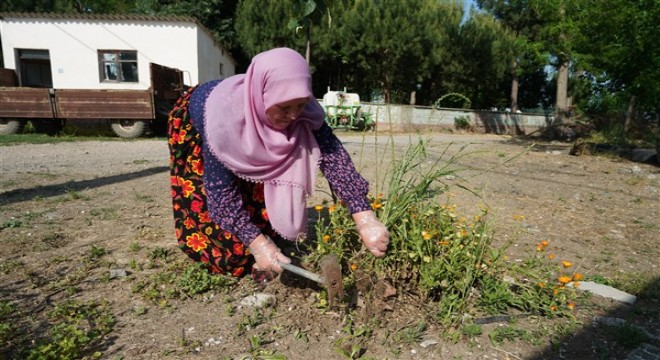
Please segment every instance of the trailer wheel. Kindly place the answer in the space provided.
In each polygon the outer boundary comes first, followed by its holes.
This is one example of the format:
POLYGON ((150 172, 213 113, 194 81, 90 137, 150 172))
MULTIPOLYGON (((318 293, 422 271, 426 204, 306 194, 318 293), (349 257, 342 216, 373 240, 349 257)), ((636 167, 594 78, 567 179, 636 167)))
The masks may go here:
POLYGON ((111 120, 111 127, 114 133, 118 136, 124 138, 135 138, 140 137, 146 134, 149 128, 149 121, 139 120, 128 120, 125 119, 121 120, 111 120))
POLYGON ((37 133, 43 133, 52 136, 57 134, 63 130, 65 124, 65 120, 61 119, 45 119, 41 120, 33 120, 31 121, 34 128, 37 133))
POLYGON ((27 123, 23 120, 11 119, 0 118, 0 135, 7 135, 20 133, 27 123))

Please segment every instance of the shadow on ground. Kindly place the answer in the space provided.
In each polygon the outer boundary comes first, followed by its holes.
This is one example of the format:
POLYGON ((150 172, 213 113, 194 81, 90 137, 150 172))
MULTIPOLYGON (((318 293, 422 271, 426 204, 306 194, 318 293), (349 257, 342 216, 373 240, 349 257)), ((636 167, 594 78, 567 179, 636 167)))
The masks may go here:
POLYGON ((81 191, 87 189, 94 188, 127 181, 142 177, 146 177, 163 172, 168 171, 168 167, 162 166, 145 169, 130 173, 125 173, 87 180, 73 181, 68 181, 64 183, 43 186, 39 186, 31 188, 22 188, 11 190, 6 192, 0 193, 0 205, 7 205, 19 202, 31 200, 37 198, 47 198, 62 195, 71 191, 81 191))
POLYGON ((621 304, 603 315, 595 317, 592 321, 585 323, 577 333, 568 335, 550 345, 539 353, 531 358, 531 360, 568 359, 594 360, 598 359, 645 360, 660 360, 660 277, 656 277, 641 292, 633 306, 621 304))

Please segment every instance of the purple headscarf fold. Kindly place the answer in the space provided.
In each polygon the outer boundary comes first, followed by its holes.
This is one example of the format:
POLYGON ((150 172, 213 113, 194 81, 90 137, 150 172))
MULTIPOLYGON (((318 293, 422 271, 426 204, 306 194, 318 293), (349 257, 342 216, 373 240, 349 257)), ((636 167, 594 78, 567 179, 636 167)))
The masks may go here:
POLYGON ((320 154, 319 147, 311 131, 319 129, 324 121, 324 111, 313 95, 311 89, 311 76, 307 62, 298 52, 287 48, 277 48, 256 55, 245 75, 236 75, 222 81, 213 89, 205 103, 205 129, 207 145, 214 156, 239 177, 254 182, 264 182, 265 202, 270 222, 278 233, 290 240, 294 240, 302 233, 306 233, 306 199, 313 191, 320 154), (281 130, 273 128, 266 116, 266 110, 274 105, 304 97, 311 99, 303 112, 288 128, 281 130))

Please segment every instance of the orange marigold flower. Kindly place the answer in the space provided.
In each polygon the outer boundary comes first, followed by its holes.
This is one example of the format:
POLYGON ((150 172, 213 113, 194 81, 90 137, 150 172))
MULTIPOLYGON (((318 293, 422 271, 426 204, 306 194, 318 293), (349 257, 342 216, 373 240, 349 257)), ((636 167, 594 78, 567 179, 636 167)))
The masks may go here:
POLYGON ((568 261, 562 261, 561 263, 564 268, 568 268, 572 266, 572 263, 568 261))
POLYGON ((330 239, 331 238, 330 235, 324 235, 322 238, 323 241, 327 243, 330 239))
POLYGON ((574 302, 571 302, 567 303, 567 305, 568 309, 573 310, 575 306, 575 303, 574 302))
POLYGON ((552 260, 555 258, 555 255, 551 253, 549 255, 548 253, 548 257, 551 261, 552 260))
POLYGON ((331 213, 335 211, 336 209, 336 205, 332 205, 328 207, 328 209, 329 213, 331 213))
POLYGON ((539 245, 536 246, 537 251, 542 252, 546 249, 545 248, 539 244, 539 245))
POLYGON ((574 288, 578 288, 580 286, 580 282, 576 281, 574 283, 573 281, 573 286, 574 288))
POLYGON ((447 245, 450 243, 447 241, 440 241, 439 240, 438 245, 445 246, 443 245, 447 245))
POLYGON ((545 240, 542 240, 540 244, 545 247, 547 247, 549 245, 549 241, 545 240))
POLYGON ((426 231, 422 231, 422 235, 423 239, 428 240, 430 240, 432 237, 431 233, 430 233, 426 231))
POLYGON ((550 310, 553 311, 557 311, 557 306, 554 305, 550 307, 550 310))
POLYGON ((579 281, 583 279, 583 275, 579 273, 574 273, 573 276, 573 281, 579 281))
POLYGON ((562 284, 566 284, 570 282, 571 282, 572 278, 571 276, 560 276, 556 279, 562 284))
POLYGON ((350 266, 351 271, 353 271, 357 270, 358 267, 357 264, 352 263, 350 266))
POLYGON ((372 209, 376 210, 377 209, 381 208, 382 206, 382 204, 377 202, 375 203, 374 203, 371 205, 372 209))

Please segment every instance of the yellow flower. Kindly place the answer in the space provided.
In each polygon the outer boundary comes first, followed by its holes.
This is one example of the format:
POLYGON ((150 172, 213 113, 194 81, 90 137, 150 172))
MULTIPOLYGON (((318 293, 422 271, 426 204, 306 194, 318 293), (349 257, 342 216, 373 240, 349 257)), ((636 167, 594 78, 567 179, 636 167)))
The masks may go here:
POLYGON ((556 279, 562 284, 566 284, 570 282, 571 282, 572 278, 571 276, 560 276, 556 279))
POLYGON ((324 235, 322 238, 323 241, 327 243, 330 239, 331 238, 330 235, 324 235))
POLYGON ((561 263, 564 268, 568 268, 572 266, 572 263, 568 261, 562 261, 561 263))
POLYGON ((314 207, 317 212, 319 212, 325 207, 322 205, 317 205, 314 207))
POLYGON ((445 246, 443 245, 447 245, 450 243, 447 241, 440 241, 439 240, 438 245, 445 246))
POLYGON ((555 255, 551 253, 549 255, 548 253, 548 257, 551 261, 552 260, 555 258, 555 255))
POLYGON ((538 281, 537 286, 541 288, 545 288, 546 286, 547 285, 543 282, 539 282, 538 281))
POLYGON ((431 233, 430 233, 426 231, 422 231, 422 237, 426 240, 430 240, 432 237, 431 233))
POLYGON ((353 271, 357 270, 358 267, 357 264, 352 263, 350 266, 351 271, 353 271))
POLYGON ((568 304, 567 302, 567 307, 571 310, 573 310, 575 306, 575 303, 573 302, 569 302, 568 304))
POLYGON ((335 211, 336 209, 336 205, 332 205, 328 207, 328 209, 329 213, 331 213, 335 211))
POLYGON ((371 204, 372 209, 376 210, 377 209, 381 208, 382 206, 383 205, 377 202, 371 204))
POLYGON ((578 288, 580 286, 580 282, 576 281, 574 283, 573 281, 573 286, 574 288, 578 288))
POLYGON ((574 275, 573 273, 573 281, 579 281, 583 279, 583 275, 579 273, 575 273, 574 275))

